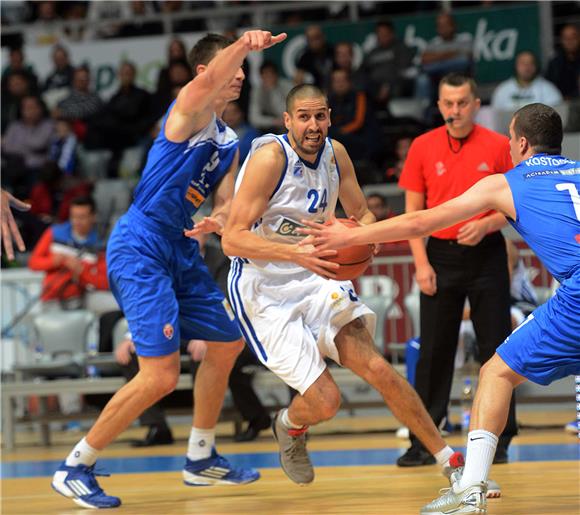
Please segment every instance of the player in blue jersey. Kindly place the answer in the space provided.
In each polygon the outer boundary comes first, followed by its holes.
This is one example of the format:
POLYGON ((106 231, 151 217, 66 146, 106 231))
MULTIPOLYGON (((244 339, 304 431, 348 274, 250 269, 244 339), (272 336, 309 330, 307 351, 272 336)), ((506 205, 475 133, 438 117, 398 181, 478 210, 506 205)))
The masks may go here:
POLYGON ((238 162, 238 141, 234 132, 219 119, 227 103, 238 98, 244 77, 241 65, 249 52, 266 49, 285 39, 285 33, 274 37, 269 31, 251 30, 233 43, 221 36, 210 34, 196 43, 188 57, 195 78, 182 89, 163 120, 160 133, 151 149, 130 210, 118 222, 109 241, 107 253, 109 280, 114 294, 127 318, 139 360, 140 372, 113 396, 85 438, 78 443, 54 475, 52 485, 57 492, 88 508, 109 508, 121 505, 120 498, 106 495, 96 481, 94 467, 98 454, 135 420, 143 411, 173 390, 178 382, 180 368, 179 347, 180 339, 201 339, 209 342, 205 357, 197 373, 194 390, 194 415, 183 478, 187 485, 240 484, 257 480, 260 474, 253 469, 235 468, 215 451, 215 428, 222 405, 230 371, 243 345, 236 318, 227 301, 211 277, 199 253, 199 243, 188 237, 205 232, 221 232, 229 209, 238 162), (214 200, 212 214, 193 227, 192 217, 212 191, 214 200))
POLYGON ((337 223, 327 227, 305 221, 312 228, 302 231, 314 236, 314 242, 321 251, 355 245, 422 237, 488 210, 496 210, 504 215, 539 257, 549 271, 562 284, 553 297, 538 308, 499 346, 494 356, 481 369, 477 393, 473 404, 465 467, 461 474, 455 472, 450 490, 421 510, 421 514, 486 513, 486 486, 499 435, 504 428, 513 389, 527 380, 544 386, 565 376, 580 374, 580 217, 580 162, 560 156, 563 135, 562 122, 556 111, 548 106, 536 103, 525 106, 514 114, 509 128, 511 156, 515 167, 504 175, 498 174, 483 179, 462 195, 433 209, 414 212, 373 224, 349 230, 337 223))

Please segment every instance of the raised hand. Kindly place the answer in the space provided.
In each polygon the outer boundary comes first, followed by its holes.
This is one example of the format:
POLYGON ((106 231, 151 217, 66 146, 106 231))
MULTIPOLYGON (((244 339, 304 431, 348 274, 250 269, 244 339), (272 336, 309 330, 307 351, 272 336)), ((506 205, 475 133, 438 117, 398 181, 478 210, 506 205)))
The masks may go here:
POLYGON ((11 208, 14 208, 20 211, 26 211, 30 209, 30 205, 17 199, 4 190, 0 190, 0 199, 1 231, 2 243, 7 256, 8 260, 14 260, 14 255, 13 242, 15 242, 19 251, 25 251, 25 246, 13 216, 11 208))
POLYGON ((252 30, 244 33, 241 38, 247 46, 250 51, 260 51, 271 47, 283 41, 287 38, 287 34, 283 33, 273 36, 271 32, 259 30, 252 30))

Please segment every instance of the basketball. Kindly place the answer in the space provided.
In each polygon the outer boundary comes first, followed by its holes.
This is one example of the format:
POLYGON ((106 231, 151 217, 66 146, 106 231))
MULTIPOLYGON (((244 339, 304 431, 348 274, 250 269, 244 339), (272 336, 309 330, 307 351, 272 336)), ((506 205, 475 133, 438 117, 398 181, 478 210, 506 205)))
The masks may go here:
MULTIPOLYGON (((340 266, 336 273, 336 280, 351 280, 356 278, 363 274, 372 261, 374 246, 369 244, 363 244, 342 248, 337 250, 337 256, 325 258, 329 261, 339 264, 340 266)), ((358 223, 349 219, 337 219, 337 221, 348 227, 359 227, 358 223)))

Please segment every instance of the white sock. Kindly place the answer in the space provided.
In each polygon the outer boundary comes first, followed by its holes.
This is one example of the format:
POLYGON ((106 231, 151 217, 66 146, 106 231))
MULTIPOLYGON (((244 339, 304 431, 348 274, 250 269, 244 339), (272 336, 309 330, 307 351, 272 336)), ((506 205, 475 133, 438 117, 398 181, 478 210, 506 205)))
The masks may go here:
POLYGON ((449 465, 449 460, 451 456, 452 456, 454 452, 452 448, 447 445, 443 449, 438 452, 434 454, 434 456, 438 464, 444 467, 449 465))
POLYGON ((284 409, 281 414, 281 421, 284 426, 289 429, 302 429, 304 426, 296 424, 289 419, 289 411, 288 409, 284 409))
POLYGON ((82 465, 91 466, 96 462, 99 451, 93 448, 86 442, 86 438, 84 438, 80 441, 79 441, 67 457, 65 461, 65 465, 73 467, 82 464, 82 465))
POLYGON ((461 481, 459 487, 463 488, 483 482, 487 481, 489 473, 493 460, 498 442, 498 437, 492 433, 484 430, 476 430, 468 432, 468 437, 466 462, 461 481))
POLYGON ((215 428, 209 429, 201 429, 192 427, 188 443, 187 457, 194 461, 209 458, 211 454, 212 449, 215 445, 215 428))

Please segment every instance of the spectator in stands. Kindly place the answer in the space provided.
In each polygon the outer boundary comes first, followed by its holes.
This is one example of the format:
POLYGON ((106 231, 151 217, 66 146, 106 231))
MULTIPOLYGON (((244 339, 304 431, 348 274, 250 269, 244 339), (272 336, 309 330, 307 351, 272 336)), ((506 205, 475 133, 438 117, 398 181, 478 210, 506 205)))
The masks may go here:
POLYGON ((41 299, 46 307, 57 304, 69 309, 82 308, 84 292, 93 289, 107 290, 108 286, 104 248, 104 243, 99 236, 95 225, 96 217, 94 200, 89 197, 78 197, 71 202, 69 221, 62 224, 54 225, 47 229, 33 250, 28 265, 32 270, 45 271, 46 275, 43 282, 41 299))
POLYGON ((28 196, 32 207, 29 212, 17 215, 22 226, 24 237, 28 248, 34 248, 49 224, 58 222, 62 223, 68 220, 71 202, 77 197, 89 195, 91 190, 90 184, 81 179, 65 175, 56 162, 52 161, 47 161, 38 174, 38 180, 33 184, 28 196))
POLYGON ((356 161, 366 159, 373 156, 375 149, 373 144, 375 140, 371 135, 376 125, 373 114, 369 108, 366 93, 353 87, 350 75, 346 70, 338 69, 331 73, 331 88, 328 98, 331 114, 332 124, 329 129, 329 137, 334 138, 343 143, 352 159, 356 161))
POLYGON ((539 70, 537 58, 531 51, 521 51, 515 57, 515 76, 500 83, 494 91, 492 96, 491 105, 495 110, 513 111, 532 103, 542 103, 553 107, 562 103, 563 99, 561 94, 555 85, 539 75, 539 70))
POLYGON ((47 0, 39 2, 35 2, 37 10, 37 18, 32 24, 28 26, 25 32, 26 45, 36 46, 53 45, 63 38, 63 34, 61 26, 58 22, 59 18, 56 7, 56 2, 52 0, 47 0))
POLYGON ((179 90, 192 79, 191 68, 187 63, 187 61, 179 59, 171 62, 167 69, 167 75, 166 79, 160 77, 159 82, 159 87, 154 95, 154 105, 153 110, 155 114, 154 118, 159 118, 164 115, 171 102, 176 98, 179 90))
MULTIPOLYGON (((74 1, 76 2, 66 2, 66 4, 63 16, 66 21, 83 21, 86 19, 87 11, 87 4, 84 2, 74 1)), ((74 42, 83 41, 85 37, 85 26, 79 24, 77 25, 67 25, 64 29, 65 36, 68 41, 74 42)))
POLYGON ((147 21, 143 20, 143 16, 155 14, 155 11, 152 2, 140 0, 132 0, 129 4, 131 12, 131 16, 127 23, 122 26, 118 35, 120 37, 129 37, 153 35, 163 34, 163 26, 161 22, 157 21, 147 21))
POLYGON ((326 91, 328 90, 330 74, 333 66, 333 58, 334 54, 332 46, 326 40, 325 34, 319 25, 310 25, 305 30, 307 45, 305 50, 296 63, 296 73, 294 79, 296 85, 306 82, 311 82, 326 91))
POLYGON ((383 195, 379 193, 371 193, 366 196, 368 208, 375 217, 377 222, 393 217, 394 215, 388 203, 387 198, 383 195))
POLYGON ((412 87, 406 77, 412 67, 413 51, 396 38, 394 27, 391 21, 381 21, 375 27, 377 45, 365 56, 362 67, 368 81, 368 91, 375 106, 380 109, 386 109, 387 101, 392 98, 411 95, 412 87))
POLYGON ((420 57, 421 72, 417 78, 415 96, 431 103, 435 100, 436 86, 441 78, 445 75, 452 72, 458 72, 470 75, 472 63, 472 35, 465 33, 457 34, 456 21, 450 13, 440 13, 436 19, 436 30, 438 35, 427 44, 420 57))
POLYGON ((46 79, 43 88, 44 92, 56 89, 70 88, 72 85, 74 73, 74 68, 70 62, 68 50, 63 45, 54 45, 52 53, 52 58, 54 66, 53 70, 46 79))
POLYGON ((385 168, 386 168, 385 173, 384 182, 391 183, 398 183, 399 178, 404 166, 413 138, 406 136, 402 136, 397 139, 395 146, 395 152, 396 158, 392 161, 387 161, 385 168))
POLYGON ((36 178, 40 169, 48 159, 50 143, 54 132, 54 122, 47 115, 47 111, 40 98, 35 96, 27 96, 22 99, 20 109, 20 118, 9 124, 2 140, 2 154, 5 161, 3 171, 6 182, 16 188, 24 187, 24 190, 18 189, 18 194, 23 193, 28 194, 29 189, 36 178))
POLYGON ((580 97, 580 31, 576 25, 568 24, 561 29, 560 36, 560 48, 556 51, 556 55, 550 60, 546 74, 547 79, 557 86, 565 100, 576 99, 580 97))
POLYGON ((238 102, 234 101, 228 103, 222 117, 224 121, 229 127, 235 131, 239 139, 239 164, 243 163, 250 149, 252 141, 260 135, 258 131, 251 125, 245 121, 244 114, 238 102))
POLYGON ((286 108, 286 97, 288 93, 293 87, 291 81, 280 77, 277 66, 271 61, 264 61, 260 67, 260 83, 251 89, 251 99, 249 109, 249 122, 256 128, 265 133, 269 132, 278 133, 284 130, 284 125, 283 120, 280 114, 284 112, 286 108))
POLYGON ((136 73, 136 66, 129 61, 121 62, 118 70, 119 88, 106 104, 101 112, 91 120, 85 144, 89 148, 107 148, 113 152, 113 161, 119 161, 122 153, 125 149, 138 145, 155 122, 151 112, 151 97, 149 93, 135 85, 136 73))
POLYGON ((177 62, 184 63, 187 68, 187 51, 183 40, 177 37, 174 37, 169 44, 167 52, 167 62, 165 66, 160 69, 158 77, 156 90, 159 95, 160 91, 164 94, 168 95, 171 89, 170 70, 171 64, 177 62))
POLYGON ((7 84, 6 93, 2 95, 1 111, 2 111, 1 121, 2 135, 10 123, 19 119, 21 102, 24 97, 32 95, 33 93, 28 76, 24 73, 19 71, 10 74, 7 80, 7 84))
POLYGON ((89 2, 86 17, 89 23, 84 36, 88 39, 110 38, 117 37, 121 29, 123 22, 131 20, 132 15, 129 2, 123 2, 107 0, 89 2))
POLYGON ((46 224, 57 222, 63 223, 69 219, 70 207, 71 203, 75 198, 88 196, 91 191, 91 185, 82 179, 64 174, 56 161, 48 161, 41 170, 39 180, 33 186, 30 193, 30 201, 32 205, 30 213, 37 216, 46 224))
POLYGON ((95 93, 91 91, 90 84, 91 77, 89 68, 85 66, 79 66, 74 70, 72 89, 68 96, 59 102, 54 114, 57 117, 70 120, 75 128, 75 132, 82 140, 86 132, 86 123, 93 117, 102 111, 104 104, 100 97, 95 93))
POLYGON ((49 152, 49 158, 55 162, 64 174, 69 175, 73 175, 76 169, 77 159, 77 149, 78 141, 70 121, 63 119, 55 119, 55 133, 51 141, 49 152))
POLYGON ((342 69, 346 71, 350 74, 353 87, 357 90, 366 90, 366 77, 362 69, 362 68, 355 66, 353 46, 351 42, 344 41, 336 44, 334 48, 334 56, 333 69, 342 69))
POLYGON ((18 74, 23 75, 29 84, 29 89, 30 93, 36 92, 38 83, 37 77, 31 65, 25 64, 24 50, 19 47, 9 49, 9 63, 2 72, 1 84, 2 86, 2 94, 5 95, 8 89, 8 81, 12 74, 18 74))

